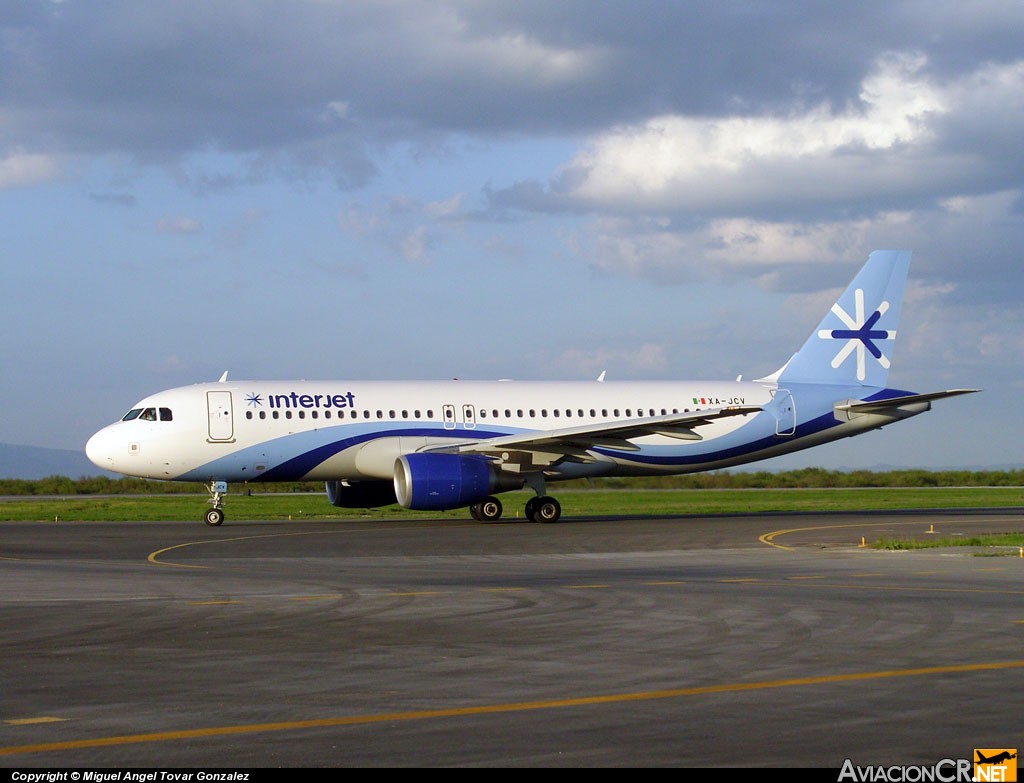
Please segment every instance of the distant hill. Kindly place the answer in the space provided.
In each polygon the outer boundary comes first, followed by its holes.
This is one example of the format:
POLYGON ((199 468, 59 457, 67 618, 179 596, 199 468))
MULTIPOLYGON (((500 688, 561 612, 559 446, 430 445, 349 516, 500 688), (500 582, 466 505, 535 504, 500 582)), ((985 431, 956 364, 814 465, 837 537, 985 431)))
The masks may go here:
POLYGON ((102 470, 90 462, 83 451, 55 449, 0 443, 0 478, 7 478, 35 480, 57 475, 72 478, 95 476, 117 477, 117 474, 102 470))

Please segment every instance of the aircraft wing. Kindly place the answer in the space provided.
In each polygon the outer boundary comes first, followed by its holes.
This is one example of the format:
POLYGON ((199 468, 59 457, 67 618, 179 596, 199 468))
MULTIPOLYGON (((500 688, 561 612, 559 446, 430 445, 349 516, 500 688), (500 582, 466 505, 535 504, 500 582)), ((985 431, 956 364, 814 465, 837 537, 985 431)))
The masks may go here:
POLYGON ((568 458, 574 461, 590 462, 594 459, 587 450, 601 447, 622 450, 635 451, 640 449, 630 440, 651 435, 660 435, 683 440, 703 440, 695 429, 719 419, 736 416, 745 416, 762 410, 761 406, 731 406, 691 412, 605 422, 594 424, 550 430, 536 430, 437 448, 428 450, 471 454, 494 455, 504 462, 509 460, 508 452, 529 453, 533 464, 548 464, 568 458))
POLYGON ((836 410, 848 411, 858 413, 880 413, 899 408, 906 405, 931 401, 950 397, 979 392, 981 389, 955 389, 921 394, 908 395, 873 401, 854 401, 835 405, 836 410))

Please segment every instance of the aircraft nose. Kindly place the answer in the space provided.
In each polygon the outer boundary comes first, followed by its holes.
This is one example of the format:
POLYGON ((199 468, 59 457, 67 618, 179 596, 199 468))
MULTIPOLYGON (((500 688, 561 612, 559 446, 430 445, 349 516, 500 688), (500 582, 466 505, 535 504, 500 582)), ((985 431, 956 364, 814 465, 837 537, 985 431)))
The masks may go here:
POLYGON ((107 470, 113 470, 113 457, 111 435, 108 428, 104 428, 92 436, 87 442, 85 448, 86 454, 90 461, 98 467, 107 470))

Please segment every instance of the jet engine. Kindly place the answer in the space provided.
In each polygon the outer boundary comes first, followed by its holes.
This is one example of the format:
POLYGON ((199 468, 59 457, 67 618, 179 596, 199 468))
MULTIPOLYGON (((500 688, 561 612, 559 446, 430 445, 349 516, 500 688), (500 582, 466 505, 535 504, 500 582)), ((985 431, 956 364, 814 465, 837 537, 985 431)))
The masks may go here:
POLYGON ((417 510, 444 510, 468 506, 481 502, 494 493, 522 488, 525 482, 522 477, 501 472, 485 457, 441 453, 413 453, 400 456, 395 462, 394 493, 402 507, 417 510))

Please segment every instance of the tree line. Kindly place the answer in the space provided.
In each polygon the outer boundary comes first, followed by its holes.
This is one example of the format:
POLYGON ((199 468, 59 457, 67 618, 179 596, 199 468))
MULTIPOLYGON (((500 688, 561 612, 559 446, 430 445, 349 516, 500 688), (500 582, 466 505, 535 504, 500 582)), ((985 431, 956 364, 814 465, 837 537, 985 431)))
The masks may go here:
MULTIPOLYGON (((973 487, 1018 487, 1024 485, 1024 470, 947 470, 933 471, 917 469, 878 471, 860 470, 842 471, 819 468, 805 468, 781 472, 732 472, 725 470, 683 475, 624 478, 602 478, 570 481, 559 485, 573 488, 618 489, 772 489, 795 488, 973 487)), ((207 492, 200 482, 170 482, 130 478, 52 476, 38 480, 0 479, 0 496, 105 495, 201 494, 207 492)), ((276 493, 323 492, 323 482, 289 482, 266 484, 258 483, 232 484, 231 492, 276 493)))

